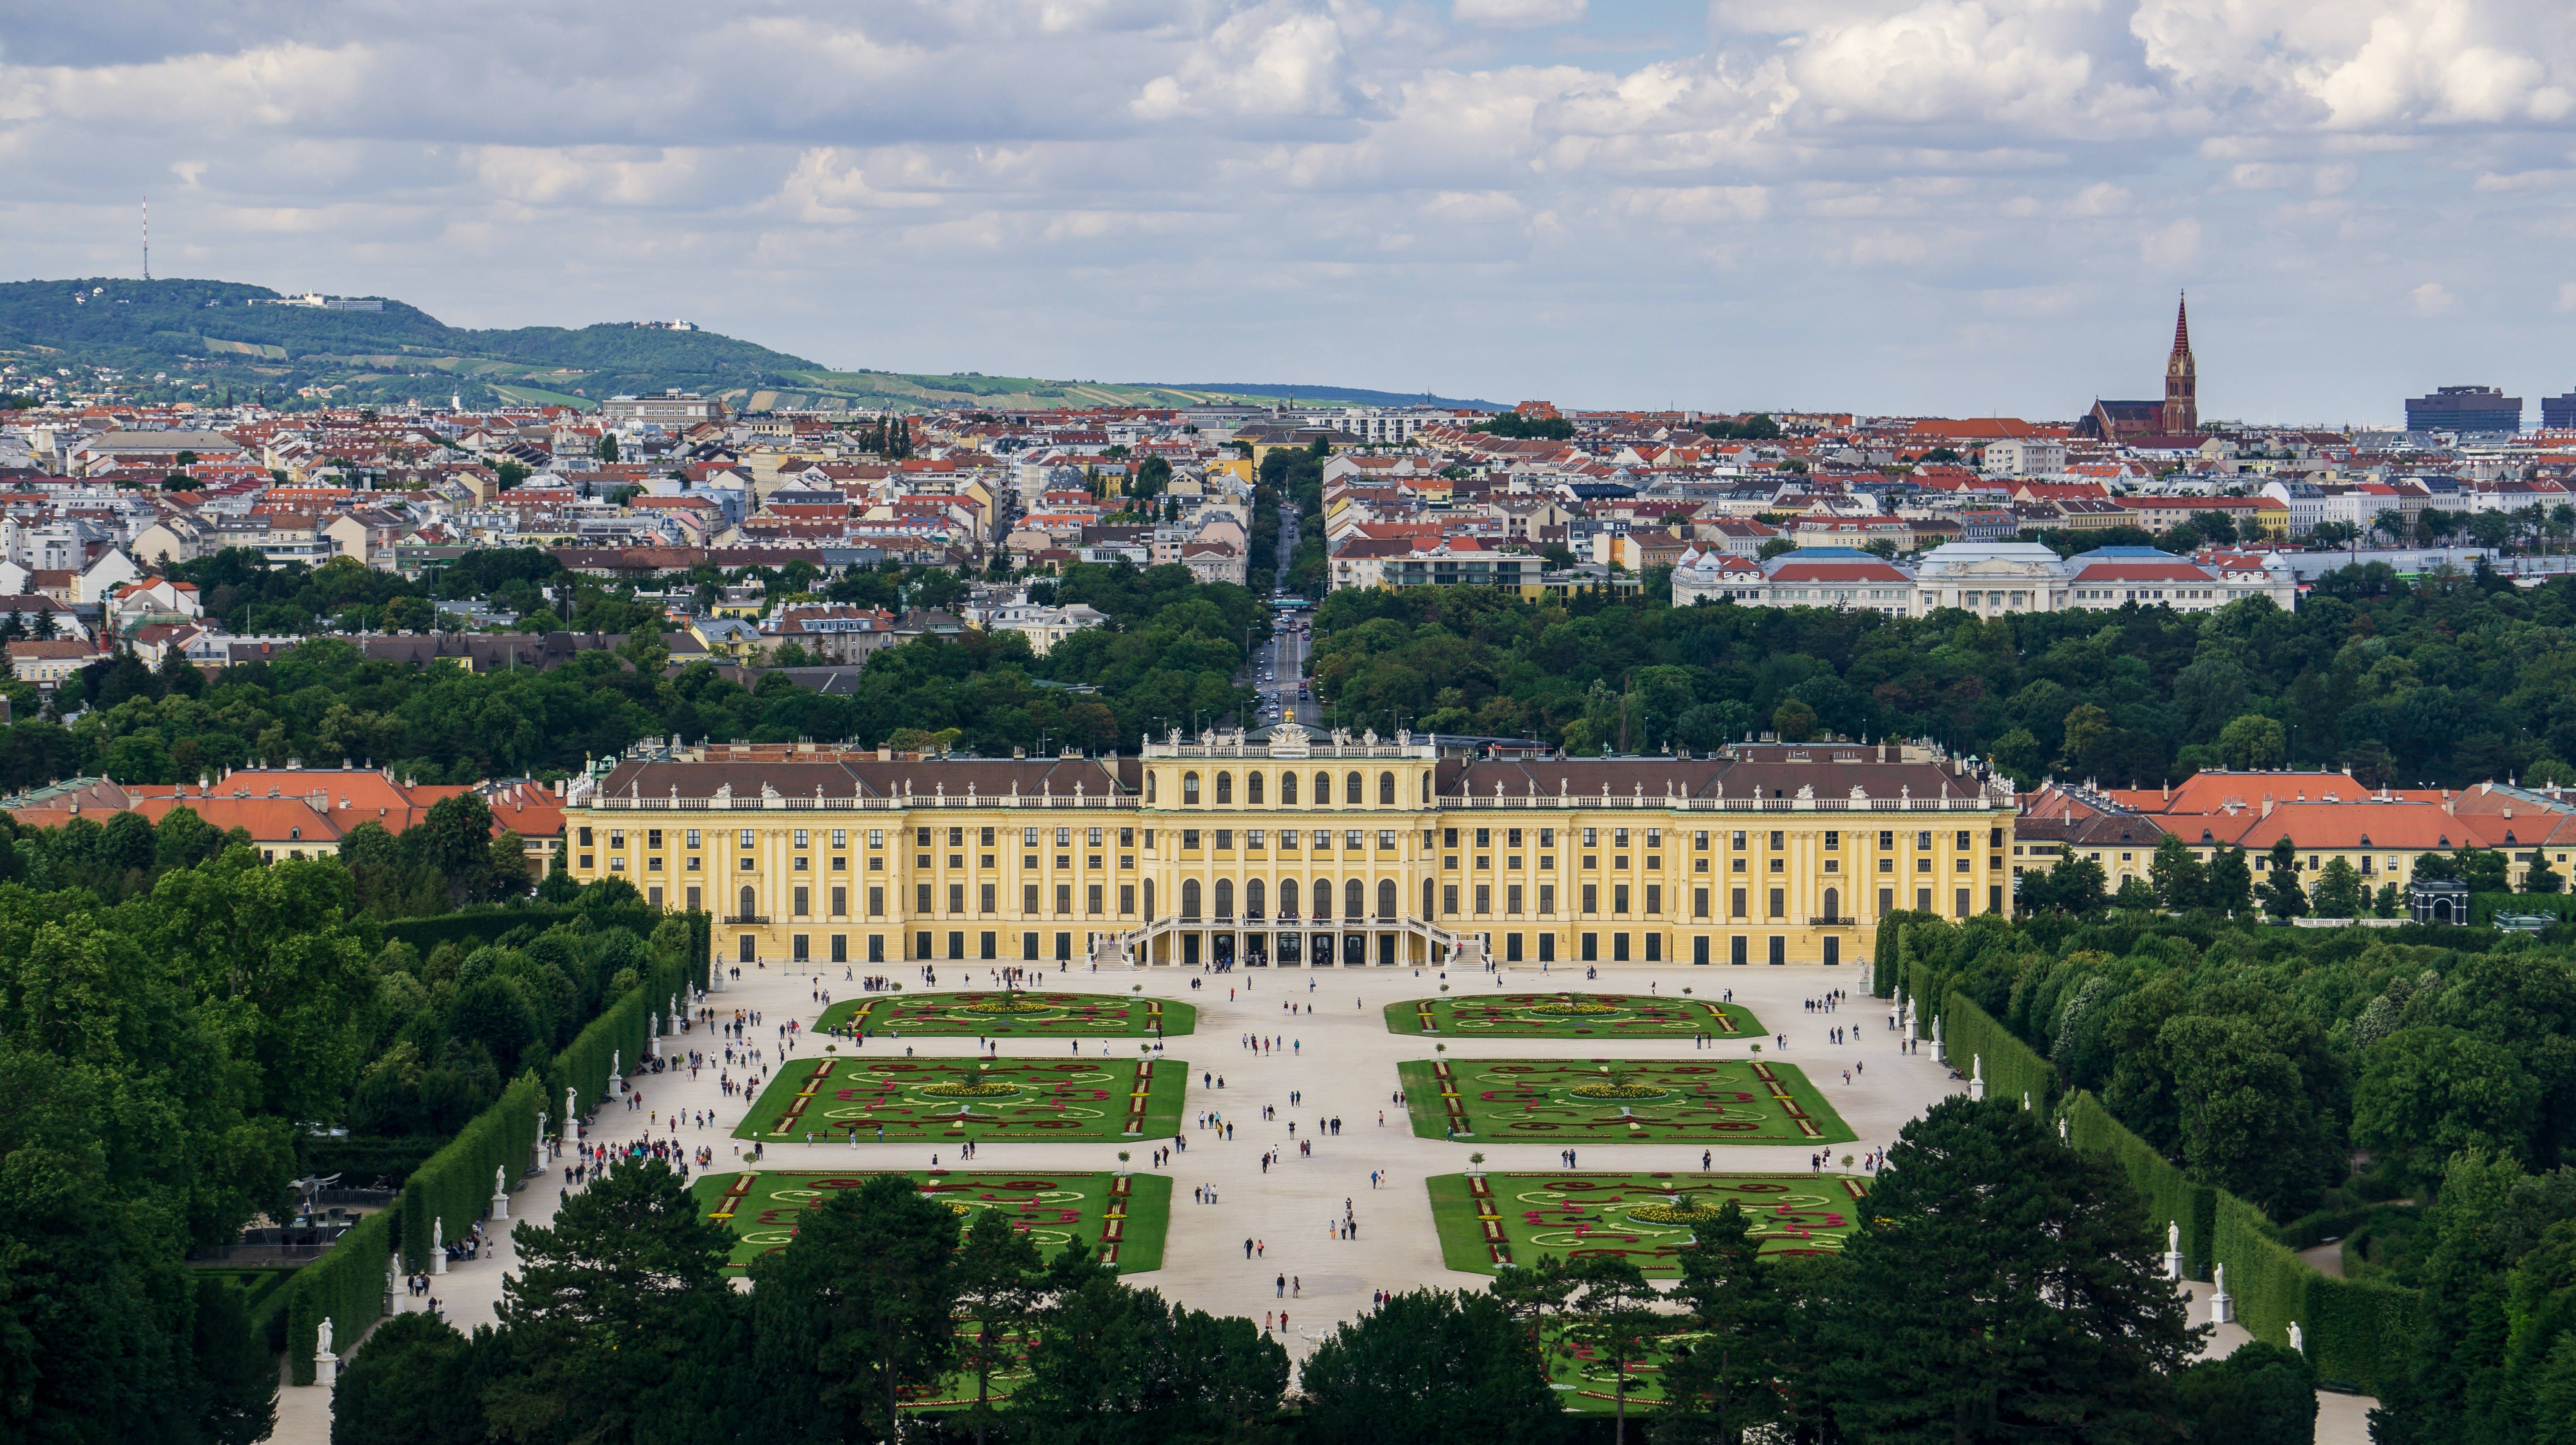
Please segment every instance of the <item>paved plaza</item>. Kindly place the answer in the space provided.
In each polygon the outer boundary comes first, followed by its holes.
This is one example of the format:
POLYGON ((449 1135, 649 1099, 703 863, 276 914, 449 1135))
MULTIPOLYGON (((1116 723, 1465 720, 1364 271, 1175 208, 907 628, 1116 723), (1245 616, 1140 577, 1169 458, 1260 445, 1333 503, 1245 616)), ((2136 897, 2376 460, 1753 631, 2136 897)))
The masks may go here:
MULTIPOLYGON (((1587 984, 1580 969, 1507 968, 1499 975, 1369 968, 1188 973, 1171 970, 1102 970, 1081 962, 1039 986, 1159 996, 1195 1005, 1195 1033, 1168 1037, 1161 1058, 1188 1064, 1177 1151, 1168 1166, 1148 1170, 1153 1148, 1173 1146, 1173 1134, 1086 1142, 982 1140, 972 1167, 1114 1172, 1121 1148, 1135 1156, 1129 1167, 1170 1177, 1169 1227, 1160 1268, 1127 1279, 1210 1313, 1288 1317, 1281 1339, 1293 1361, 1368 1305, 1373 1290, 1483 1289, 1491 1276, 1446 1267, 1426 1180, 1463 1173, 1480 1151, 1488 1172, 1561 1171, 1570 1144, 1579 1170, 1701 1172, 1704 1148, 1715 1171, 1800 1176, 1883 1147, 1937 1099, 1964 1087, 1930 1053, 1903 1054, 1885 1003, 1867 997, 1864 970, 1703 967, 1624 968, 1587 984), (1752 1057, 1795 1064, 1849 1130, 1850 1142, 1718 1145, 1417 1137, 1398 1095, 1400 1063, 1430 1059, 1595 1059, 1609 1052, 1598 1037, 1469 1037, 1389 1032, 1388 1005, 1441 993, 1452 999, 1564 989, 1715 1000, 1727 988, 1768 1030, 1755 1038, 1619 1038, 1618 1057, 1699 1062, 1752 1057), (1833 1012, 1806 1008, 1837 986, 1855 995, 1833 1012), (1337 1230, 1347 1206, 1357 1237, 1337 1230)), ((670 1111, 711 1118, 678 1134, 683 1146, 713 1148, 718 1175, 736 1170, 745 1105, 706 1070, 638 1077, 642 1109, 613 1104, 587 1121, 587 1140, 615 1144, 669 1131, 670 1111)), ((763 1049, 766 1066, 821 1054, 819 1035, 783 1054, 779 1026, 811 1027, 828 1005, 857 996, 857 981, 768 966, 705 999, 721 1012, 755 1011, 744 1044, 763 1049)), ((953 1142, 766 1143, 762 1168, 785 1171, 958 1168, 953 1142)), ((490 1323, 514 1254, 500 1224, 491 1248, 433 1281, 438 1306, 461 1329, 490 1323)), ((283 1390, 277 1439, 292 1445, 323 1445, 328 1436, 325 1391, 283 1390)), ((980 1041, 968 1035, 870 1041, 835 1057, 975 1059, 980 1041)), ((564 1189, 561 1164, 512 1195, 512 1222, 550 1219, 564 1189)), ((1105 1060, 1138 1058, 1133 1036, 1047 1044, 1105 1060)), ((937 968, 939 989, 987 988, 989 974, 950 963, 937 968)), ((704 1027, 659 1045, 663 1053, 722 1049, 704 1027)), ((900 964, 874 967, 913 991, 926 985, 900 964)), ((1015 1039, 1004 1055, 1032 1051, 1015 1039)))

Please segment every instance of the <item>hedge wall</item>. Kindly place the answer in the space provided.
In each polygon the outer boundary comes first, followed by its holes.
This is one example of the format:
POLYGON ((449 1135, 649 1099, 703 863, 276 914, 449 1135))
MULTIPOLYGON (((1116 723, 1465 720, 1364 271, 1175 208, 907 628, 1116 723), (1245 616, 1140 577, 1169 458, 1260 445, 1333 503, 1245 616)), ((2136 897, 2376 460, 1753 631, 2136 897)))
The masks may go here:
POLYGON ((286 1347, 292 1382, 300 1386, 316 1383, 315 1357, 320 1319, 333 1320, 336 1350, 344 1352, 355 1345, 364 1331, 383 1315, 387 1301, 387 1282, 402 1209, 398 1206, 371 1214, 352 1227, 320 1258, 296 1273, 288 1288, 286 1347))
POLYGON ((649 937, 657 923, 674 916, 690 920, 698 957, 705 957, 711 922, 710 915, 677 913, 643 907, 588 910, 532 905, 520 905, 385 922, 381 926, 386 941, 405 941, 425 955, 440 944, 452 942, 465 949, 493 943, 514 930, 531 929, 538 931, 586 916, 599 931, 625 926, 641 937, 649 937))
POLYGON ((2278 1239, 2272 1225, 2256 1207, 2224 1191, 2216 1191, 2216 1261, 2224 1264, 2238 1322, 2257 1339, 2286 1346, 2291 1322, 2301 1325, 2304 1349, 2320 1377, 2374 1393, 2407 1370, 2418 1292, 2391 1286, 2349 1281, 2316 1271, 2278 1239))
POLYGON ((2475 926, 2490 926, 2499 913, 2548 915, 2563 920, 2576 916, 2576 894, 2539 894, 2504 892, 2481 892, 2471 896, 2470 921, 2475 926))
POLYGON ((568 1086, 575 1091, 580 1114, 588 1115, 608 1093, 612 1061, 630 1071, 647 1050, 649 1015, 666 1013, 671 997, 682 994, 685 1008, 689 989, 703 981, 703 963, 667 961, 655 965, 638 987, 602 1013, 556 1056, 549 1080, 550 1114, 561 1115, 563 1089, 568 1086))
POLYGON ((458 1242, 490 1207, 497 1170, 505 1183, 528 1173, 538 1136, 536 1114, 545 1104, 543 1081, 531 1072, 512 1082, 496 1103, 476 1118, 410 1176, 401 1195, 403 1254, 413 1272, 429 1268, 434 1221, 443 1222, 445 1242, 458 1242))
POLYGON ((2160 1232, 2169 1222, 2181 1225, 2185 1276, 2194 1279, 2209 1279, 2215 1230, 2216 1188, 2191 1182, 2182 1171, 2118 1121, 2089 1091, 2078 1091, 2068 1098, 2064 1109, 2071 1143, 2110 1154, 2125 1172, 2145 1205, 2151 1222, 2160 1232))
POLYGON ((1874 997, 1891 998, 1900 983, 1912 986, 1905 974, 1911 955, 1904 941, 1904 931, 1911 923, 1937 918, 1936 913, 1895 910, 1883 915, 1876 927, 1872 955, 1872 983, 1874 997))
POLYGON ((2027 1093, 2033 1108, 2045 1112, 2051 1108, 2058 1085, 2054 1067, 1963 994, 1952 990, 1942 1000, 1940 1015, 1945 1052, 1953 1068, 1973 1077, 1972 1057, 1981 1058, 1988 1098, 2017 1102, 2027 1093))

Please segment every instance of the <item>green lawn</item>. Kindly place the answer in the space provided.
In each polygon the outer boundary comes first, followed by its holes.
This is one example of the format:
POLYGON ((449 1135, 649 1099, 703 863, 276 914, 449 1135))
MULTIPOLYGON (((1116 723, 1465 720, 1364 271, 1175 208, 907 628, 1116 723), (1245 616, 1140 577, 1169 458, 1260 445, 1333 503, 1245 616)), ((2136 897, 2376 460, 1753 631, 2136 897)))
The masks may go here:
POLYGON ((876 993, 835 1002, 822 1014, 817 1027, 827 1033, 846 1030, 874 1037, 1003 1036, 1038 1037, 1177 1036, 1193 1032, 1196 1010, 1189 1003, 1142 996, 1036 991, 919 993, 876 993))
POLYGON ((1856 1202, 1867 1194, 1868 1180, 1855 1175, 1675 1173, 1613 1170, 1434 1175, 1427 1183, 1444 1261, 1450 1269, 1491 1274, 1507 1263, 1530 1264, 1546 1254, 1568 1259, 1598 1255, 1624 1255, 1650 1276, 1677 1276, 1679 1252, 1692 1242, 1691 1220, 1655 1217, 1681 1199, 1685 1208, 1715 1208, 1732 1199, 1745 1212, 1766 1255, 1834 1253, 1858 1221, 1856 1202))
POLYGON ((855 1132, 860 1143, 957 1143, 1037 1138, 1057 1142, 1115 1141, 1177 1132, 1189 1066, 1180 1061, 1133 1059, 911 1059, 859 1052, 785 1061, 735 1132, 736 1137, 771 1142, 842 1140, 855 1132))
POLYGON ((1638 1060, 1440 1059, 1403 1062, 1399 1068, 1416 1134, 1428 1138, 1461 1137, 1494 1142, 1555 1142, 1573 1146, 1631 1143, 1676 1144, 1829 1144, 1857 1138, 1797 1066, 1760 1060, 1710 1058, 1705 1060, 1638 1060))
POLYGON ((1737 1005, 1689 998, 1611 994, 1518 992, 1501 994, 1416 999, 1388 1005, 1384 1013, 1391 1033, 1493 1037, 1599 1037, 1605 1039, 1669 1039, 1705 1035, 1714 1038, 1761 1038, 1768 1032, 1750 1010, 1737 1005))
MULTIPOLYGON (((1171 1179, 1144 1172, 1120 1180, 1111 1173, 962 1168, 942 1171, 897 1171, 965 1215, 977 1210, 1002 1210, 1051 1257, 1076 1238, 1083 1239, 1123 1273, 1140 1273, 1160 1268, 1169 1219, 1171 1179)), ((731 1227, 737 1242, 725 1268, 740 1273, 755 1257, 784 1248, 796 1232, 796 1217, 835 1192, 857 1188, 884 1171, 817 1172, 757 1170, 704 1176, 693 1183, 691 1192, 710 1217, 731 1227)))

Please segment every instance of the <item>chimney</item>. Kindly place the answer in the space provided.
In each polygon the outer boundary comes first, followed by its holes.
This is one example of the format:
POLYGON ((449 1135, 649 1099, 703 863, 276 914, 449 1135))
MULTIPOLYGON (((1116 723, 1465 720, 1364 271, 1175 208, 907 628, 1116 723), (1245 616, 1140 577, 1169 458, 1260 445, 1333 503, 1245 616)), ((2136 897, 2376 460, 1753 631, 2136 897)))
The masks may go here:
POLYGON ((2267 819, 2273 810, 2274 804, 2274 798, 2272 794, 2266 793, 2263 798, 2259 817, 2267 819))

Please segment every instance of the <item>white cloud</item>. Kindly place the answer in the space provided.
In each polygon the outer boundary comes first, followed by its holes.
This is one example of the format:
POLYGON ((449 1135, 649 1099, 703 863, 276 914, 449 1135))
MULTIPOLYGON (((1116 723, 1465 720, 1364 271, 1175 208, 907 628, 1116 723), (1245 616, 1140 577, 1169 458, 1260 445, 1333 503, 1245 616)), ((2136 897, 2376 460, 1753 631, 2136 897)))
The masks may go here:
POLYGON ((2191 263, 2199 256, 2202 233, 2200 223, 2194 218, 2184 217, 2148 234, 2140 239, 2140 255, 2147 265, 2158 270, 2172 271, 2191 263))
POLYGON ((1588 0, 1456 0, 1451 11, 1458 24, 1504 28, 1529 28, 1572 24, 1585 19, 1588 0))
POLYGON ((2420 316, 2431 317, 2446 314, 2457 307, 2457 297, 2438 282, 2428 281, 2417 286, 2408 293, 2412 308, 2420 316))
POLYGON ((1714 0, 1705 28, 1641 53, 1629 7, 1526 0, 885 0, 851 8, 783 0, 744 11, 644 0, 610 11, 540 0, 417 11, 101 0, 13 17, 0 67, 0 252, 16 275, 90 274, 129 265, 132 197, 152 193, 155 241, 208 275, 402 295, 464 324, 679 314, 796 352, 876 365, 1119 376, 1300 374, 1608 403, 1698 377, 1712 406, 1749 387, 1768 403, 2073 414, 2092 391, 2133 394, 2098 358, 2132 345, 2161 357, 2155 275, 2184 281, 2236 356, 2211 362, 2211 403, 2231 414, 2341 415, 2347 382, 2371 396, 2422 365, 2552 347, 2517 308, 2466 308, 2428 274, 2544 274, 2560 266, 2571 224, 2553 206, 2576 176, 2576 29, 2556 0, 1714 0), (2400 294, 2450 317, 2424 356, 2389 357, 2349 297, 2400 294), (1694 336, 1760 327, 1778 295, 1798 295, 1816 321, 1712 372, 1694 336), (1501 310, 1530 333, 1527 347, 1460 346, 1501 310), (1317 326, 1319 297, 1370 326, 1317 326), (1174 328, 1170 318, 1222 313, 1227 326, 1174 328))

